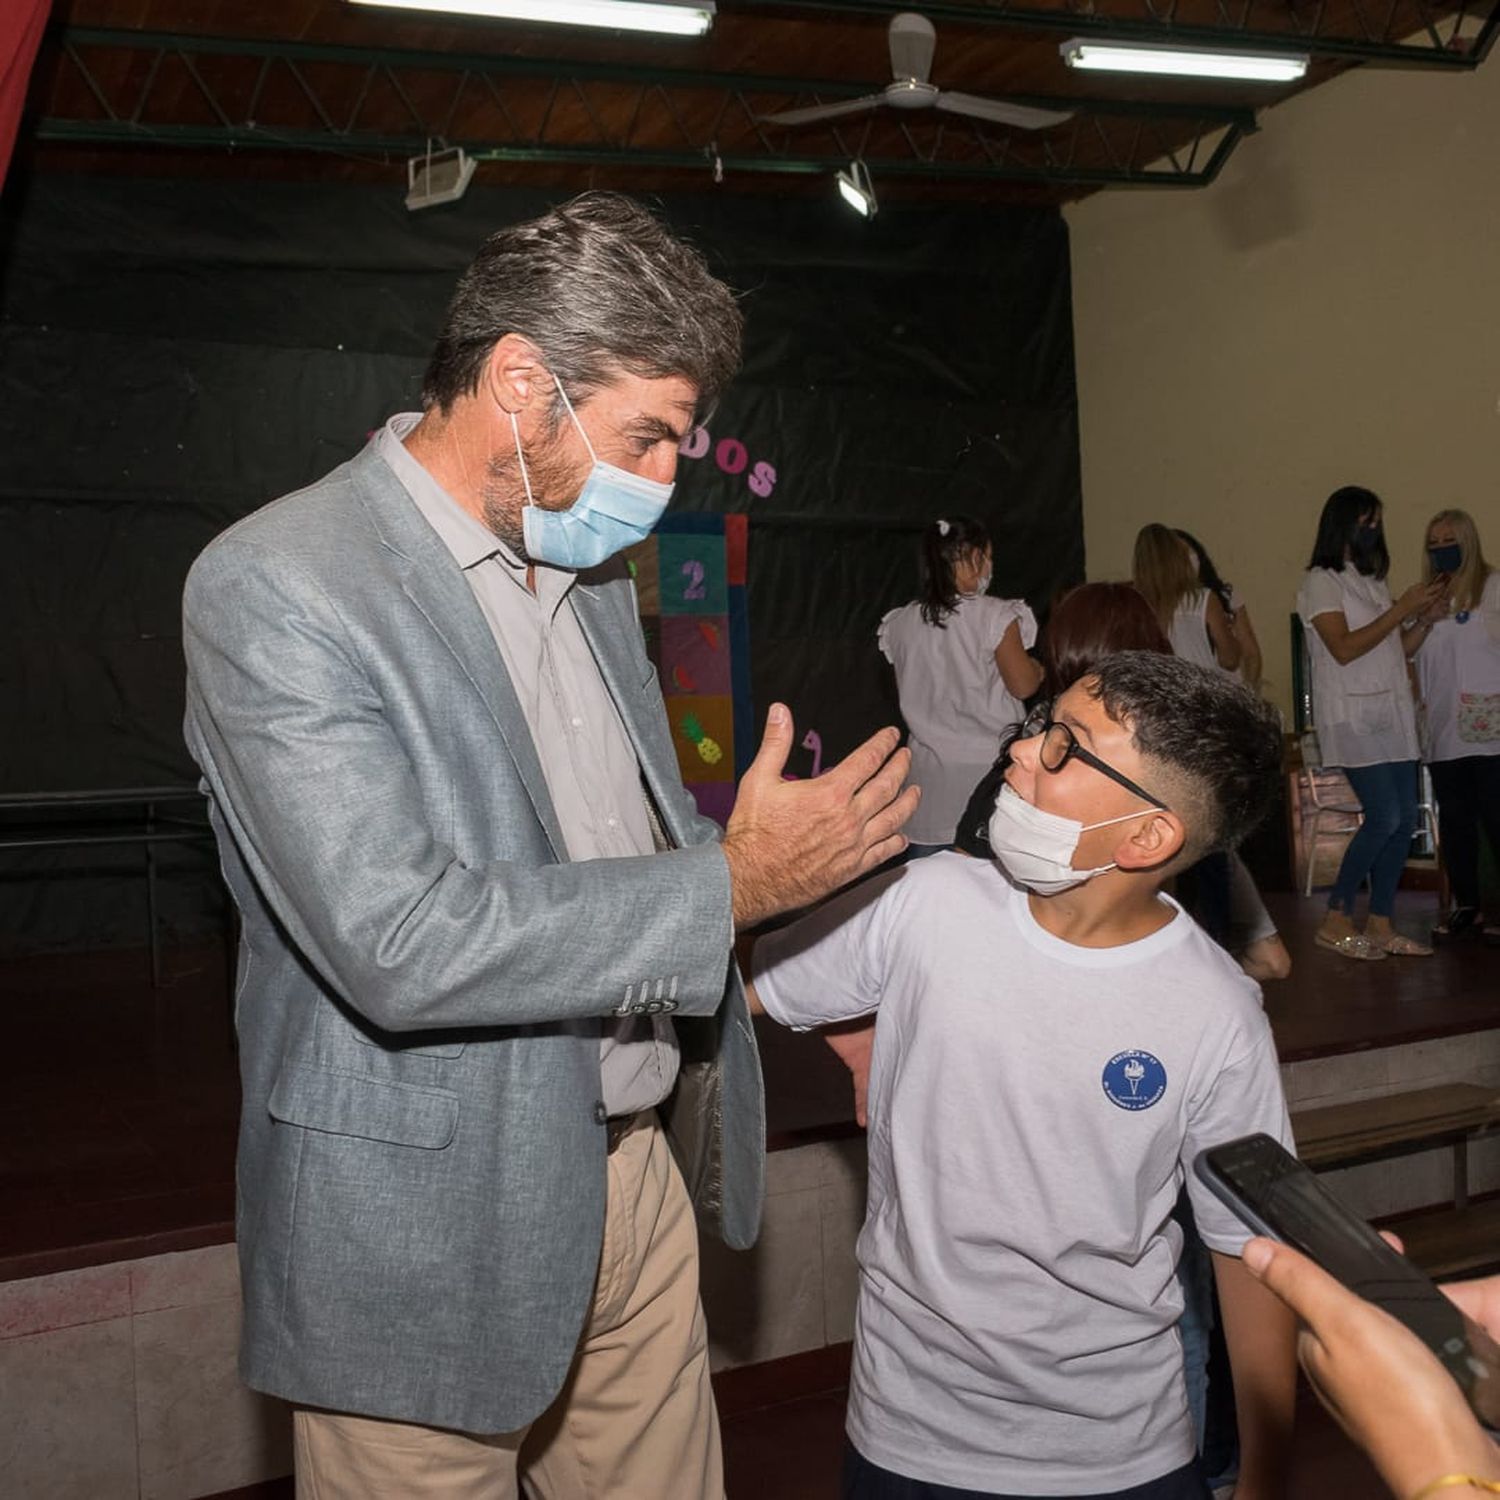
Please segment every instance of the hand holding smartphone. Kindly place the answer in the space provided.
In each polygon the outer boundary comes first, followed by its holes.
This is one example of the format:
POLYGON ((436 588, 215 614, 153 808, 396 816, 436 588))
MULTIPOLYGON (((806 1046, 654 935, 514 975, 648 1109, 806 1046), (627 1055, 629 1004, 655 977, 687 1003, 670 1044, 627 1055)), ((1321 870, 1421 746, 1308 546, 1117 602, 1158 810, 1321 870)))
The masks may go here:
POLYGON ((1253 1230, 1297 1248, 1355 1293, 1385 1310, 1415 1334, 1432 1352, 1459 1385, 1476 1417, 1491 1431, 1500 1431, 1500 1346, 1478 1325, 1467 1318, 1420 1269, 1394 1250, 1369 1224, 1341 1204, 1308 1168, 1267 1135, 1248 1136, 1202 1152, 1194 1163, 1198 1177, 1253 1230))

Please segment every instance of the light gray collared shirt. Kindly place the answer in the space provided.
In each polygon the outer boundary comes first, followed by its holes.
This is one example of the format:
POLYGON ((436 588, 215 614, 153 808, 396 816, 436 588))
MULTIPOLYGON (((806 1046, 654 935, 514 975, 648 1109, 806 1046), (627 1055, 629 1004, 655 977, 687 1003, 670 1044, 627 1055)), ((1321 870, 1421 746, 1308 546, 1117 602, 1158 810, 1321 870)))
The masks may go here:
MULTIPOLYGON (((648 854, 655 849, 637 757, 573 611, 570 596, 577 574, 545 565, 535 566, 535 593, 527 584, 527 565, 477 519, 459 505, 405 447, 403 441, 421 418, 417 412, 393 416, 376 437, 376 449, 446 546, 466 578, 487 621, 527 721, 571 861, 648 854)), ((636 1017, 585 1024, 599 1029, 603 1100, 612 1117, 660 1104, 675 1083, 678 1061, 675 1031, 663 1017, 636 1017)))

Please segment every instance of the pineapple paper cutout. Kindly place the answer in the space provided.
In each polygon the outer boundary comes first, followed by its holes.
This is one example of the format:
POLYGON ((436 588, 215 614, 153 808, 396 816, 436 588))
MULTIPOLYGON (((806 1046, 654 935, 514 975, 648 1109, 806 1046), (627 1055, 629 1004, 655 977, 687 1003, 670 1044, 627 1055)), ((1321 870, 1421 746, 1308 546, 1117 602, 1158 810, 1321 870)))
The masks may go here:
POLYGON ((681 731, 686 738, 694 744, 701 759, 707 764, 717 764, 723 757, 722 747, 712 738, 705 733, 697 717, 691 713, 687 713, 682 718, 679 725, 681 731))

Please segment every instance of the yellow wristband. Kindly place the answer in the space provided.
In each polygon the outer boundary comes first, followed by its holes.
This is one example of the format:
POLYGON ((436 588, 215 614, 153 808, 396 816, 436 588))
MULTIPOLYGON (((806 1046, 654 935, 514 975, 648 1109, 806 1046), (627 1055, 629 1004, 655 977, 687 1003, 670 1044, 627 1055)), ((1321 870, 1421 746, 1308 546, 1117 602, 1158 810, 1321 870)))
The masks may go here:
POLYGON ((1493 1494, 1500 1494, 1500 1480, 1492 1480, 1465 1474, 1447 1474, 1429 1483, 1416 1493, 1410 1500, 1424 1500, 1440 1491, 1465 1486, 1493 1494))

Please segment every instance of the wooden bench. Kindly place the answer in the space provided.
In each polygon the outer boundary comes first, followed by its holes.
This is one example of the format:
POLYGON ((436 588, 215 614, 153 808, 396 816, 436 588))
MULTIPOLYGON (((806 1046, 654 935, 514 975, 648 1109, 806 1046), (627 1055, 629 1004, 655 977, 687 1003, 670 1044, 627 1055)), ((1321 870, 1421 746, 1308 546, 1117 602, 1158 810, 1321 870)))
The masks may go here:
POLYGON ((1500 1128, 1500 1090, 1469 1083, 1455 1083, 1292 1113, 1292 1126, 1300 1158, 1316 1171, 1352 1166, 1449 1146, 1453 1156, 1453 1206, 1396 1216, 1388 1226, 1403 1237, 1410 1258, 1434 1275, 1464 1274, 1500 1264, 1500 1201, 1470 1205, 1468 1189, 1468 1145, 1471 1140, 1500 1128))
POLYGON ((1384 1226, 1402 1238, 1408 1256, 1435 1278, 1469 1276, 1500 1268, 1500 1200, 1492 1199, 1462 1208, 1430 1210, 1382 1221, 1384 1226))

